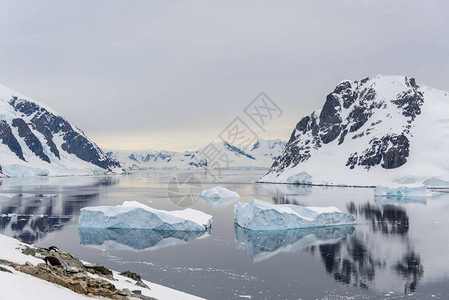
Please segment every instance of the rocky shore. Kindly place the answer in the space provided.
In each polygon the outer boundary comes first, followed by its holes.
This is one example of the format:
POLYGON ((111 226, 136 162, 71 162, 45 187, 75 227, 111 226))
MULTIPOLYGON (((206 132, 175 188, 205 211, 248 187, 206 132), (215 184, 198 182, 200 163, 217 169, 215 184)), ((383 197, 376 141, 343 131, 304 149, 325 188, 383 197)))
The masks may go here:
MULTIPOLYGON (((26 274, 64 288, 82 296, 103 299, 138 300, 169 299, 192 299, 197 297, 164 287, 142 280, 140 275, 127 270, 120 273, 109 269, 105 266, 83 262, 68 252, 59 251, 59 249, 43 248, 21 242, 5 236, 0 235, 0 281, 5 282, 2 278, 7 274, 12 275, 26 274)), ((23 292, 25 281, 24 286, 10 287, 10 291, 13 296, 15 291, 23 292)), ((56 295, 52 298, 50 291, 47 299, 57 299, 56 295)))

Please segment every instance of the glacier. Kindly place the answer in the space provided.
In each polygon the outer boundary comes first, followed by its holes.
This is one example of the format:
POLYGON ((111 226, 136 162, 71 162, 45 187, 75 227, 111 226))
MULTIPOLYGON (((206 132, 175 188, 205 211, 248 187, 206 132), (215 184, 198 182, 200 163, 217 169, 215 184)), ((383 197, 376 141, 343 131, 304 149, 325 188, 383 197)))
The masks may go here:
POLYGON ((393 198, 416 197, 430 197, 438 194, 438 192, 434 192, 429 190, 424 184, 418 184, 420 183, 416 184, 400 185, 391 187, 385 186, 377 186, 374 191, 374 195, 377 197, 389 197, 393 198))
POLYGON ((212 216, 200 211, 188 208, 183 210, 171 211, 167 211, 155 209, 135 201, 125 201, 122 205, 112 206, 108 206, 86 207, 81 209, 81 213, 78 224, 78 228, 104 228, 127 229, 145 229, 175 231, 205 231, 212 226, 212 216))
POLYGON ((243 228, 256 231, 263 231, 284 230, 304 228, 319 227, 353 224, 356 218, 351 214, 345 213, 335 207, 307 207, 289 204, 281 204, 275 205, 258 199, 254 199, 247 203, 239 203, 234 206, 234 222, 243 228))

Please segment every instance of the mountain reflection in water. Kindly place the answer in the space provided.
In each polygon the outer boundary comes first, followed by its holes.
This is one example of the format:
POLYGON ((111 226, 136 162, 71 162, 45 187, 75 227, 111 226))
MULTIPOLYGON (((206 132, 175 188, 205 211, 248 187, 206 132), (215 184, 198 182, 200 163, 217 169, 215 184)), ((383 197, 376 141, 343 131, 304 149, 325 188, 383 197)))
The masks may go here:
POLYGON ((81 177, 76 179, 65 177, 34 177, 22 179, 14 178, 1 181, 2 191, 0 195, 0 233, 17 238, 30 243, 34 243, 43 238, 49 233, 57 230, 61 230, 64 226, 71 222, 75 216, 79 215, 80 209, 91 205, 97 201, 102 190, 101 187, 106 187, 111 186, 117 183, 118 179, 114 177, 103 177, 81 177))

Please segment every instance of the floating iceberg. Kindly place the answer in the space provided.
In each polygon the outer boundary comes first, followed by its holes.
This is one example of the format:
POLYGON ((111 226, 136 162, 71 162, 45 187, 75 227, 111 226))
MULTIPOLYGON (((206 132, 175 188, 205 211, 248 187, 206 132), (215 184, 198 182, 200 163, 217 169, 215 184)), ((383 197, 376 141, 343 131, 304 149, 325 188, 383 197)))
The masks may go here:
POLYGON ((89 228, 79 228, 78 232, 80 237, 81 245, 98 246, 104 249, 122 249, 127 250, 131 248, 135 250, 154 249, 158 249, 176 245, 184 244, 199 238, 208 237, 209 233, 206 231, 163 231, 135 229, 111 229, 89 228))
POLYGON ((203 190, 201 194, 202 199, 203 198, 212 198, 216 199, 225 198, 238 198, 241 196, 236 192, 232 191, 220 186, 215 187, 207 190, 203 190))
POLYGON ((335 207, 306 207, 288 204, 284 204, 274 205, 254 198, 250 203, 239 203, 234 206, 234 221, 240 226, 247 229, 258 231, 281 230, 340 225, 350 224, 354 223, 355 219, 353 215, 345 213, 335 207))
POLYGON ((287 178, 287 183, 298 184, 311 184, 311 181, 312 177, 306 172, 300 172, 287 178))
POLYGON ((374 191, 374 195, 377 197, 390 197, 394 198, 415 197, 430 197, 438 194, 437 192, 433 192, 427 189, 425 185, 417 183, 418 184, 409 184, 397 186, 395 187, 377 186, 374 191))
POLYGON ((212 206, 224 206, 237 200, 240 196, 237 192, 232 191, 220 186, 218 186, 207 190, 203 190, 201 194, 201 197, 204 202, 212 206))
POLYGON ((325 244, 332 244, 337 243, 342 239, 353 233, 355 229, 353 225, 315 228, 310 228, 293 230, 271 231, 254 231, 245 229, 236 225, 234 233, 235 241, 239 248, 246 250, 252 262, 259 262, 265 260, 283 252, 287 252, 291 253, 298 252, 307 247, 325 244))
POLYGON ((81 228, 101 228, 144 229, 182 231, 204 231, 211 226, 212 220, 212 216, 197 210, 188 208, 183 210, 173 211, 167 211, 154 209, 148 206, 135 201, 125 201, 122 205, 114 206, 103 206, 82 208, 78 226, 81 228))

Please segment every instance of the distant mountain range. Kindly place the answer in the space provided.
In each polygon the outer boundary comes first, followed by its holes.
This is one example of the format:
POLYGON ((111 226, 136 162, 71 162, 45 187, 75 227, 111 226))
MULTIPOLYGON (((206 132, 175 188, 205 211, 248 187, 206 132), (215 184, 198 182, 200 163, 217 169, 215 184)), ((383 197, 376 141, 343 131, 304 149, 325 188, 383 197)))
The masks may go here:
POLYGON ((282 153, 276 160, 267 175, 260 179, 261 182, 328 184, 335 185, 373 185, 393 183, 413 183, 418 182, 433 186, 449 185, 449 93, 419 84, 414 79, 403 76, 378 76, 355 81, 345 80, 337 85, 333 92, 327 95, 323 108, 302 118, 296 126, 286 147, 282 153))
MULTIPOLYGON (((202 154, 206 146, 197 150, 193 151, 176 152, 170 151, 157 151, 153 150, 136 152, 134 151, 108 151, 106 154, 112 159, 119 161, 123 167, 130 170, 137 169, 165 168, 168 169, 193 169, 201 167, 213 167, 215 162, 208 160, 202 154)), ((250 147, 243 149, 225 142, 219 142, 211 144, 216 152, 226 156, 229 163, 229 168, 269 168, 285 147, 286 142, 281 140, 267 140, 259 139, 250 147)), ((223 162, 219 167, 227 167, 223 162)))
POLYGON ((30 176, 37 175, 41 176, 52 175, 58 176, 67 175, 84 175, 103 174, 109 172, 121 172, 120 164, 108 156, 78 128, 69 122, 50 108, 16 92, 0 84, 0 176, 30 176))

